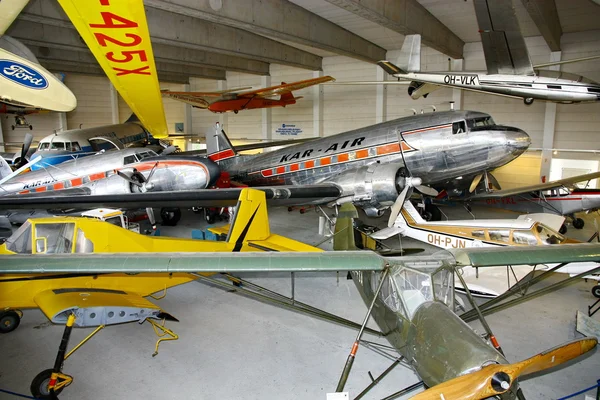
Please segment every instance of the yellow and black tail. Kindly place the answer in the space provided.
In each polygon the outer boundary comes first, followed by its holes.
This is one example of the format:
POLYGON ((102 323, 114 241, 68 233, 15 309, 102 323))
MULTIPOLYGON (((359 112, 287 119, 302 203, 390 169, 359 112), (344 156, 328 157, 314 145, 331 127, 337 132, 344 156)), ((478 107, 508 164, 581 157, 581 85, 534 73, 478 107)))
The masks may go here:
POLYGON ((240 193, 238 202, 229 231, 226 241, 234 246, 233 251, 241 251, 244 242, 250 241, 265 240, 270 236, 270 232, 265 192, 255 189, 245 188, 240 193))

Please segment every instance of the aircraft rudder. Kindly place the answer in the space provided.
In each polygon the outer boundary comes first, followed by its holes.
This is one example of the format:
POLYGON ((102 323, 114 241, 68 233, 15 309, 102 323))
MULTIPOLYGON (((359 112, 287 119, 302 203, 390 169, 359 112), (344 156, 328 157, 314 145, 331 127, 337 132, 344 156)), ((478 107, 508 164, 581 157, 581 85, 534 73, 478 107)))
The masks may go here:
POLYGON ((227 242, 234 245, 233 251, 240 251, 245 242, 255 240, 265 240, 270 236, 270 232, 265 192, 256 189, 244 188, 240 193, 238 203, 236 207, 227 238, 227 242))
POLYGON ((405 71, 410 72, 419 72, 421 63, 420 57, 421 53, 421 35, 418 34, 406 35, 397 61, 399 67, 405 71))
POLYGON ((226 134, 219 123, 217 122, 214 127, 209 130, 206 135, 207 155, 211 160, 216 162, 235 157, 237 153, 226 134))

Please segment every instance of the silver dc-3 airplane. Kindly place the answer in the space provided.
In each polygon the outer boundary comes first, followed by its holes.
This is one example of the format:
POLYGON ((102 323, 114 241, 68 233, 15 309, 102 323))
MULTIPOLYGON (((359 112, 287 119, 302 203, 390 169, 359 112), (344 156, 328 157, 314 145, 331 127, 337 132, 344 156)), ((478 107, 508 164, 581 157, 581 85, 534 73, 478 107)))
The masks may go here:
MULTIPOLYGON (((518 246, 543 246, 582 243, 580 241, 564 237, 558 231, 565 218, 549 214, 534 214, 524 215, 516 219, 477 219, 428 222, 423 219, 410 201, 406 201, 403 208, 391 227, 385 228, 370 235, 375 239, 382 240, 398 234, 424 242, 443 249, 518 246)), ((520 266, 512 266, 510 271, 505 267, 485 268, 482 272, 471 268, 462 268, 462 274, 472 293, 481 297, 495 297, 509 289, 511 280, 513 284, 519 281, 532 271, 533 266, 524 265, 520 266)), ((564 273, 574 276, 589 271, 596 270, 600 265, 596 262, 574 262, 559 267, 555 272, 564 273)), ((591 289, 595 296, 600 297, 600 284, 591 289)), ((536 268, 546 270, 557 266, 559 264, 549 264, 536 268)), ((586 279, 600 280, 600 275, 586 275, 586 279)), ((462 289, 461 285, 457 283, 457 289, 462 289)))
MULTIPOLYGON (((394 212, 398 212, 410 190, 415 188, 424 194, 437 195, 437 191, 428 186, 443 188, 470 185, 472 180, 515 159, 527 149, 530 143, 530 137, 519 128, 496 125, 489 114, 471 111, 449 111, 411 116, 287 147, 276 151, 250 156, 238 155, 219 125, 207 136, 207 154, 232 180, 242 184, 267 190, 269 201, 285 198, 280 204, 338 204, 350 202, 364 209, 368 215, 381 216, 385 210, 395 204, 394 212)), ((105 196, 98 192, 74 198, 67 204, 58 192, 46 192, 45 197, 21 195, 16 199, 0 198, 0 208, 56 208, 62 204, 73 207, 84 202, 86 207, 126 206, 130 203, 163 207, 167 202, 170 207, 201 206, 209 198, 213 200, 226 198, 230 205, 234 205, 240 189, 220 189, 218 194, 207 191, 153 192, 132 194, 125 196, 105 196)))
POLYGON ((406 35, 399 60, 400 67, 383 60, 378 63, 387 73, 403 81, 410 81, 408 94, 414 99, 424 96, 441 86, 450 87, 512 97, 523 98, 525 104, 530 105, 536 99, 562 103, 592 102, 600 100, 600 84, 579 75, 556 71, 537 69, 548 66, 588 60, 600 57, 597 56, 533 66, 512 5, 512 0, 473 0, 481 36, 487 69, 487 73, 473 72, 420 72, 420 61, 421 39, 420 35, 406 35))

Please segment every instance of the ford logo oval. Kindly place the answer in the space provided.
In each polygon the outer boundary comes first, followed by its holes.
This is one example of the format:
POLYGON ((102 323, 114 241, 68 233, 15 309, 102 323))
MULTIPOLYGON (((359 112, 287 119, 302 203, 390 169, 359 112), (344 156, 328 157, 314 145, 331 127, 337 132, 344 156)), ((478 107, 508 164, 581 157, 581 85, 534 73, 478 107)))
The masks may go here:
POLYGON ((30 67, 15 61, 9 60, 0 60, 0 75, 5 78, 10 80, 18 84, 34 89, 42 90, 48 87, 48 82, 41 73, 30 67))

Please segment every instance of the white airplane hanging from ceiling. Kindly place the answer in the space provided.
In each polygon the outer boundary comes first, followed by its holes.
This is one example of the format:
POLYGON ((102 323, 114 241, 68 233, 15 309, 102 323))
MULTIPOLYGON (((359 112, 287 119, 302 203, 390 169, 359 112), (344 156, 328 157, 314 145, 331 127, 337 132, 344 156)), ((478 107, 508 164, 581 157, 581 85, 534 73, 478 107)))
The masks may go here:
POLYGON ((511 0, 474 0, 475 11, 481 35, 487 69, 487 73, 469 72, 420 72, 421 35, 406 35, 399 59, 400 68, 386 60, 378 63, 386 72, 403 81, 410 81, 408 92, 413 99, 425 96, 440 86, 450 87, 520 98, 529 106, 535 99, 563 103, 571 103, 600 101, 600 84, 582 76, 563 72, 536 69, 547 66, 587 60, 600 57, 597 56, 533 66, 530 60, 526 45, 518 24, 511 0))

